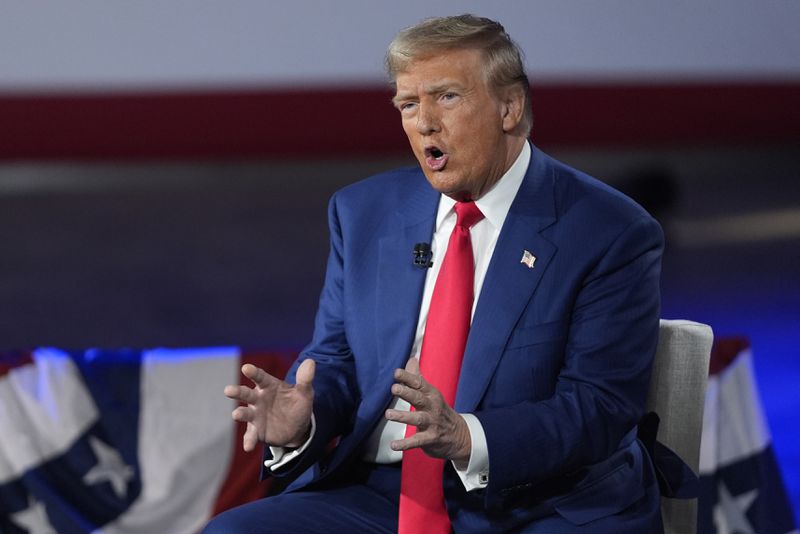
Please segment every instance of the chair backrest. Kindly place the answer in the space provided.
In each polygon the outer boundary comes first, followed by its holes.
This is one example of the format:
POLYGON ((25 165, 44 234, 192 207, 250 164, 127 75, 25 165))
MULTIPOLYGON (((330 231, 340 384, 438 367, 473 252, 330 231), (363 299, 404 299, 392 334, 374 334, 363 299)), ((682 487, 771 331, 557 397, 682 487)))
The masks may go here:
MULTIPOLYGON (((660 320, 658 347, 654 361, 647 402, 647 411, 655 411, 660 418, 657 439, 676 453, 697 473, 699 468, 699 457, 704 403, 713 335, 711 328, 707 325, 685 320, 660 320)), ((666 499, 662 500, 662 514, 666 533, 695 533, 697 528, 697 500, 666 499)))

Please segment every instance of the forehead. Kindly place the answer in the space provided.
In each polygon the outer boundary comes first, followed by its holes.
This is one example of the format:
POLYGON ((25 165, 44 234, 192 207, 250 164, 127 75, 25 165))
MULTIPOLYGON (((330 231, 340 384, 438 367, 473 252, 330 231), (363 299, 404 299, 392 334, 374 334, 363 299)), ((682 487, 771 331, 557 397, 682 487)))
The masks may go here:
POLYGON ((408 61, 402 70, 397 73, 395 81, 398 91, 403 90, 417 89, 421 86, 430 85, 438 85, 442 83, 455 83, 463 85, 473 85, 479 81, 484 80, 484 67, 483 52, 477 49, 446 49, 412 59, 408 61))

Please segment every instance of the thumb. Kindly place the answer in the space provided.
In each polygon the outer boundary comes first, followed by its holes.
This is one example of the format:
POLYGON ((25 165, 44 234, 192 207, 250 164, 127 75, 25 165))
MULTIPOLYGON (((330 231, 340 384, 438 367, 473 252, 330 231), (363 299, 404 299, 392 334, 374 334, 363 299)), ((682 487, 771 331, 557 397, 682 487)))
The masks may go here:
POLYGON ((419 375, 421 374, 420 369, 419 359, 412 356, 407 362, 405 366, 405 370, 410 373, 414 374, 419 375))
POLYGON ((303 387, 311 386, 315 373, 315 366, 316 362, 312 359, 305 359, 298 368, 295 376, 297 385, 303 387))

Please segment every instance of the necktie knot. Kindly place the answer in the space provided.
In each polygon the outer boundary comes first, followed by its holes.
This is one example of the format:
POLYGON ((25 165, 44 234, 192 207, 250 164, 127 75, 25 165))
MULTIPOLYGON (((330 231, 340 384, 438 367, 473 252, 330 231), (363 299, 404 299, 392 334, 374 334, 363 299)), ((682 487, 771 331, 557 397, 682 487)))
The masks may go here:
POLYGON ((457 220, 456 225, 469 229, 485 217, 475 203, 476 202, 470 200, 466 202, 456 202, 454 209, 457 215, 457 220))

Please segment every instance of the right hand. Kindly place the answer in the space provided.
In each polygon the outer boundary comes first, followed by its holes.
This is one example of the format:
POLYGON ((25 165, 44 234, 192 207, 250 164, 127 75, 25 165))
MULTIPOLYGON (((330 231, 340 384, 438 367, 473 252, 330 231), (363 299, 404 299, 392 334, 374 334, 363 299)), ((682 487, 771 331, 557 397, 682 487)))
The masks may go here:
POLYGON ((275 446, 288 447, 299 447, 309 438, 314 394, 312 385, 315 369, 315 360, 307 359, 298 367, 296 374, 296 384, 293 385, 272 376, 263 370, 251 364, 242 365, 242 373, 254 383, 254 388, 238 385, 227 385, 223 393, 230 398, 246 404, 238 407, 232 412, 233 420, 247 423, 243 441, 244 451, 252 451, 259 441, 275 446))

